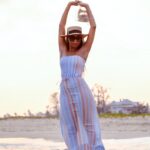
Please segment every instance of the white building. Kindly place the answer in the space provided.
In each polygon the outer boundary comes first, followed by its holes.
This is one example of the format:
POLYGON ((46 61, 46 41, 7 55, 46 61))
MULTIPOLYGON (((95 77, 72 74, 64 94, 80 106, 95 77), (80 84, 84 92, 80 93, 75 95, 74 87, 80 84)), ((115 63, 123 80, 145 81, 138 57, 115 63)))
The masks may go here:
POLYGON ((128 114, 132 112, 133 108, 135 108, 138 104, 138 102, 133 102, 127 99, 123 99, 118 102, 114 101, 110 104, 110 111, 113 113, 123 113, 128 114))

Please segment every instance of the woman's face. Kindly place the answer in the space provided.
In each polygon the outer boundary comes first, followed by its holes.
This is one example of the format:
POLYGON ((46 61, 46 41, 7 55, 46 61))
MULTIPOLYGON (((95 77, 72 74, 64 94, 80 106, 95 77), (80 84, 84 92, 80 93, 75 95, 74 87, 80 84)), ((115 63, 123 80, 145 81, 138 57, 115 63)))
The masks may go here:
POLYGON ((78 48, 80 45, 82 40, 82 36, 80 35, 70 35, 72 36, 68 36, 69 47, 74 49, 78 49, 78 48))

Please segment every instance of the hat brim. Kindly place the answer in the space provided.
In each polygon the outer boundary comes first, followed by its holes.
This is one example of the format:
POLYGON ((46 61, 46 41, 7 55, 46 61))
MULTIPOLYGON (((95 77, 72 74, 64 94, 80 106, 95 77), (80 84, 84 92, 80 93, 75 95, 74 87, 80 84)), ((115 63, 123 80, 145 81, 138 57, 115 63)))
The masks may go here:
POLYGON ((85 37, 89 35, 87 34, 75 33, 74 33, 66 35, 60 35, 60 37, 67 37, 75 35, 79 35, 83 38, 85 38, 85 37))

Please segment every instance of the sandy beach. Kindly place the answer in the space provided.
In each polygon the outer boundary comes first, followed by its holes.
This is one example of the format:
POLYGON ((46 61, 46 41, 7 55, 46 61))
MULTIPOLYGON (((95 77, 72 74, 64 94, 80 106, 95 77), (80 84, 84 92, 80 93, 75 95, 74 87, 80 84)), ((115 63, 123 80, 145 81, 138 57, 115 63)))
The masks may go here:
MULTIPOLYGON (((40 150, 62 150, 66 148, 65 144, 61 136, 61 134, 59 126, 59 120, 57 119, 10 119, 6 120, 0 120, 0 150, 35 150, 33 149, 40 150)), ((102 136, 103 142, 105 146, 106 150, 128 150, 132 148, 132 150, 136 149, 137 150, 149 150, 150 144, 150 117, 133 117, 131 118, 101 118, 100 121, 102 136)))
MULTIPOLYGON (((48 140, 40 139, 19 138, 18 138, 0 138, 0 150, 65 150, 66 148, 64 142, 56 142, 48 140)), ((106 150, 149 150, 150 148, 150 138, 146 137, 144 138, 124 139, 117 139, 119 140, 111 139, 104 139, 103 141, 106 150)))

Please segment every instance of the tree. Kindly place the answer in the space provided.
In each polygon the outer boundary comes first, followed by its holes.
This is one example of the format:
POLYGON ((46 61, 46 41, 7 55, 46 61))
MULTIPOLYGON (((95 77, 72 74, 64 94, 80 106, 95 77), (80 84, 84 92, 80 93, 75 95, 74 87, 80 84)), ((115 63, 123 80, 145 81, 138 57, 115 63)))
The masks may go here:
POLYGON ((45 115, 46 117, 50 117, 50 112, 47 110, 46 109, 45 115))
POLYGON ((6 114, 4 114, 3 118, 8 118, 13 117, 8 113, 6 114))
POLYGON ((35 115, 32 113, 31 112, 28 108, 28 115, 29 117, 33 117, 35 115))
POLYGON ((105 112, 106 110, 106 103, 109 97, 108 92, 108 90, 102 86, 98 84, 94 84, 93 89, 92 87, 92 92, 96 102, 97 106, 97 108, 98 114, 102 112, 105 112))
POLYGON ((16 117, 19 115, 15 112, 14 115, 16 117))
POLYGON ((138 103, 136 107, 135 105, 132 109, 132 113, 140 114, 144 113, 148 113, 149 111, 149 107, 148 103, 146 104, 142 103, 138 103))
POLYGON ((58 96, 58 92, 55 92, 51 94, 49 98, 49 103, 50 101, 49 107, 47 105, 47 108, 49 108, 50 112, 52 115, 57 116, 58 116, 59 112, 58 109, 59 105, 58 96))

